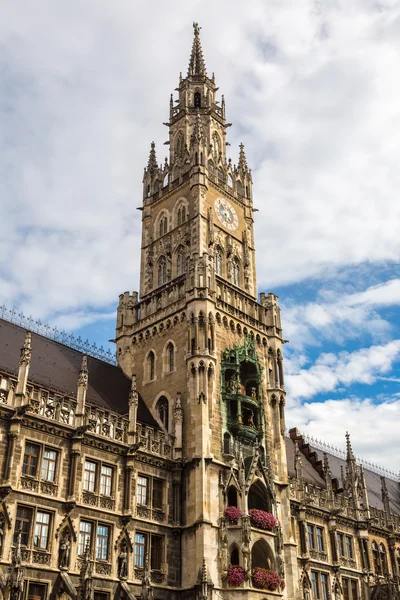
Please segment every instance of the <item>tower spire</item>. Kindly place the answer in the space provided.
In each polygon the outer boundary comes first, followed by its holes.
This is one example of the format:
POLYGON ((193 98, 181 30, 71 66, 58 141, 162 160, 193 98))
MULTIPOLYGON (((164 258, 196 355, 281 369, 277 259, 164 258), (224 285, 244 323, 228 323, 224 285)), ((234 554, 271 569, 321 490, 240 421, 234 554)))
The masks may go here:
POLYGON ((242 142, 239 146, 239 155, 238 168, 239 170, 244 172, 248 170, 247 160, 244 148, 244 144, 242 142))
POLYGON ((158 169, 157 158, 156 159, 155 143, 153 142, 152 141, 151 146, 148 162, 147 169, 149 172, 153 172, 153 171, 158 169))
POLYGON ((200 38, 200 28, 197 22, 193 22, 194 37, 188 70, 188 76, 194 75, 198 75, 207 76, 206 68, 201 45, 200 38))

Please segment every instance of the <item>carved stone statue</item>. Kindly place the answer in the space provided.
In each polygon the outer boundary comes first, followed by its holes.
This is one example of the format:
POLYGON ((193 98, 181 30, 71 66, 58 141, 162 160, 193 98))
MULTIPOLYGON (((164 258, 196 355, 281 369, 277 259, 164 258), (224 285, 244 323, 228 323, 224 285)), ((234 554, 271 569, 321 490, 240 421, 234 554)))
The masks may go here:
POLYGON ((128 576, 128 552, 126 542, 122 542, 120 549, 120 552, 118 558, 118 575, 120 579, 126 579, 128 576))
POLYGON ((66 569, 69 567, 70 551, 71 546, 70 537, 70 533, 66 532, 63 536, 60 541, 59 552, 59 569, 66 569))

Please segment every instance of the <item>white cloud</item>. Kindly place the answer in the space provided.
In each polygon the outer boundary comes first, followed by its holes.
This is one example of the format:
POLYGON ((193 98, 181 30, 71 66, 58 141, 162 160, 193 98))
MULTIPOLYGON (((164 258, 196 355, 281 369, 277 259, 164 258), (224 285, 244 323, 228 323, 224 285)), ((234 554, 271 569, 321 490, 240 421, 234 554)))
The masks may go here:
POLYGON ((333 292, 322 288, 319 292, 317 300, 305 304, 290 302, 286 305, 284 298, 282 304, 285 337, 290 337, 291 347, 298 350, 306 345, 319 345, 322 340, 333 339, 337 343, 342 343, 363 333, 370 333, 374 339, 380 341, 388 335, 392 326, 389 322, 380 316, 377 310, 382 307, 400 305, 400 279, 393 279, 378 285, 372 286, 361 292, 346 294, 337 290, 333 292))
POLYGON ((238 155, 234 147, 242 138, 246 143, 249 162, 253 166, 257 212, 258 275, 261 287, 323 274, 328 267, 400 259, 400 240, 397 226, 400 210, 396 195, 400 182, 398 167, 400 109, 398 105, 400 82, 396 76, 400 38, 399 3, 384 0, 378 5, 364 0, 321 4, 311 0, 275 4, 256 0, 250 6, 235 1, 178 3, 168 7, 159 0, 139 8, 126 0, 113 5, 103 1, 83 3, 74 0, 63 9, 49 0, 1 4, 0 11, 2 98, 0 106, 0 194, 2 201, 2 222, 0 292, 7 304, 17 303, 42 318, 85 307, 97 310, 117 301, 119 292, 138 287, 140 234, 140 214, 133 210, 141 203, 141 177, 151 139, 156 139, 160 162, 165 154, 163 122, 168 114, 168 95, 177 83, 179 71, 185 72, 191 43, 191 21, 199 19, 203 27, 202 38, 207 65, 226 97, 233 159, 238 155))
POLYGON ((375 382, 379 376, 389 372, 393 364, 400 358, 400 340, 394 340, 384 345, 362 348, 351 353, 344 351, 338 354, 328 353, 321 354, 309 369, 299 367, 298 363, 292 364, 290 359, 285 361, 287 373, 285 380, 288 396, 291 401, 302 398, 310 398, 318 394, 333 391, 340 385, 348 386, 356 383, 371 384, 375 382))
POLYGON ((286 416, 286 420, 288 427, 296 426, 302 433, 306 433, 324 442, 345 450, 345 432, 350 431, 353 450, 356 455, 392 470, 397 473, 399 469, 398 458, 400 451, 400 438, 398 434, 398 425, 400 414, 400 400, 389 398, 384 399, 378 404, 371 399, 349 398, 338 400, 328 400, 324 402, 306 403, 302 405, 295 403, 288 406, 286 416))

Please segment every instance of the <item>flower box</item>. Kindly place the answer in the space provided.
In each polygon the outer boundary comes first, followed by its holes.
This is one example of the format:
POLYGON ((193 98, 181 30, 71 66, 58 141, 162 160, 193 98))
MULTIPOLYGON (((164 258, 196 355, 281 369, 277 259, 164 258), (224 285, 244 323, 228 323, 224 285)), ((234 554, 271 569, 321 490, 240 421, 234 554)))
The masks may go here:
POLYGON ((257 509, 250 509, 249 513, 251 524, 255 527, 269 531, 272 531, 279 523, 277 518, 273 515, 265 511, 257 509))
POLYGON ((233 524, 236 524, 241 516, 242 516, 242 511, 237 507, 233 506, 229 506, 225 508, 224 513, 224 518, 233 524))
POLYGON ((254 587, 261 589, 272 591, 276 591, 284 588, 284 583, 278 573, 275 571, 268 570, 263 568, 258 567, 252 570, 252 582, 254 587))
POLYGON ((228 567, 228 571, 227 580, 229 586, 237 586, 243 583, 245 579, 245 572, 244 568, 238 565, 232 565, 231 563, 228 567))

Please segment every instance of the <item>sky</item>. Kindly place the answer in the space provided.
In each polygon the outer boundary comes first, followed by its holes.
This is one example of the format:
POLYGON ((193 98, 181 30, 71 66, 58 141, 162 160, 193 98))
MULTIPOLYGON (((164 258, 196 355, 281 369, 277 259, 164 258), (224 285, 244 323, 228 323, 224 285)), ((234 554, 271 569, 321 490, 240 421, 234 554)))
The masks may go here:
POLYGON ((5 0, 0 7, 0 303, 106 346, 114 336, 116 306, 120 292, 138 289, 141 217, 142 177, 151 142, 155 141, 159 163, 167 153, 167 129, 161 124, 169 118, 169 97, 177 85, 180 72, 186 73, 192 40, 192 22, 198 20, 208 73, 213 73, 226 101, 230 157, 237 162, 239 142, 243 142, 253 174, 258 287, 279 295, 285 340, 286 421, 289 426, 343 449, 348 429, 355 454, 398 472, 400 405, 400 233, 399 170, 400 140, 400 0, 258 0, 147 2, 89 0, 61 3, 50 0, 5 0))

